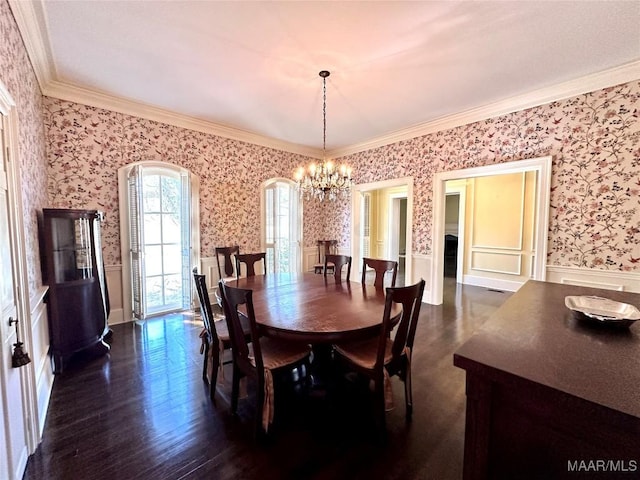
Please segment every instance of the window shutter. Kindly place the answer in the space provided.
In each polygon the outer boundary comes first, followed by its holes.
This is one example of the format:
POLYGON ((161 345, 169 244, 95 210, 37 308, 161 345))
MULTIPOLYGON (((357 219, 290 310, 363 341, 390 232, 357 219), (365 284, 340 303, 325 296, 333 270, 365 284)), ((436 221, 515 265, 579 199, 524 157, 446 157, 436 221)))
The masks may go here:
POLYGON ((130 249, 133 317, 140 320, 144 320, 144 287, 141 280, 145 278, 143 247, 144 242, 141 213, 142 211, 142 167, 137 164, 129 173, 128 180, 130 227, 130 249))
POLYGON ((363 224, 362 247, 362 257, 370 257, 370 213, 371 193, 363 193, 363 201, 362 214, 361 216, 363 224))
MULTIPOLYGON (((191 294, 192 290, 191 273, 191 240, 190 219, 191 215, 190 194, 190 175, 186 172, 181 172, 181 241, 182 263, 182 309, 191 309, 191 294)), ((199 226, 194 227, 199 229, 199 226)))

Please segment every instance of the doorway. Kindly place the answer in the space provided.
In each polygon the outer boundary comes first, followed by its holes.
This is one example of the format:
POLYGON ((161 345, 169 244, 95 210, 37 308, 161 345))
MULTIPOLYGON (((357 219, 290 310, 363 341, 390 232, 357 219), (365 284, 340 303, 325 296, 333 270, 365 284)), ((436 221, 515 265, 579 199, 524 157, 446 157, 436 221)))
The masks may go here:
POLYGON ((123 262, 123 296, 131 298, 131 303, 124 302, 125 318, 143 320, 152 316, 192 308, 192 289, 191 274, 192 266, 198 263, 197 254, 199 242, 199 224, 197 210, 197 179, 185 169, 164 162, 141 162, 120 169, 119 176, 121 197, 120 201, 121 223, 121 242, 123 262), (130 306, 131 310, 129 317, 126 309, 130 306))
POLYGON ((444 260, 444 276, 449 277, 456 278, 458 271, 459 232, 460 202, 460 193, 446 193, 445 200, 445 237, 444 260))
POLYGON ((459 180, 510 174, 533 172, 536 185, 534 199, 535 210, 534 219, 533 250, 535 254, 532 259, 531 278, 535 280, 544 280, 546 276, 546 259, 552 158, 549 156, 532 159, 510 162, 499 164, 452 171, 442 172, 435 174, 433 182, 434 221, 432 232, 432 260, 430 280, 429 303, 436 305, 442 304, 443 296, 445 233, 445 211, 447 187, 447 182, 451 180, 459 180))
POLYGON ((268 272, 283 273, 293 273, 300 272, 302 268, 301 263, 302 227, 302 209, 300 199, 294 182, 287 179, 275 178, 267 181, 263 184, 261 199, 262 206, 261 210, 262 214, 261 224, 263 249, 266 253, 266 268, 268 272))
POLYGON ((389 249, 388 258, 398 260, 397 285, 401 286, 405 285, 404 281, 406 269, 406 240, 407 218, 407 203, 406 192, 401 192, 397 193, 393 193, 389 195, 389 225, 388 229, 389 241, 389 249))
POLYGON ((386 258, 393 260, 400 260, 401 239, 404 235, 404 279, 406 284, 412 283, 412 231, 413 205, 413 178, 409 177, 357 185, 352 190, 351 254, 353 258, 352 280, 360 281, 362 268, 362 257, 386 258), (388 221, 379 222, 376 213, 376 193, 384 190, 388 193, 385 195, 389 208, 380 210, 388 217, 388 221), (398 234, 391 235, 397 224, 398 234), (381 232, 377 229, 381 225, 387 231, 381 232), (378 239, 387 238, 386 243, 378 239), (407 203, 405 208, 402 199, 407 203))

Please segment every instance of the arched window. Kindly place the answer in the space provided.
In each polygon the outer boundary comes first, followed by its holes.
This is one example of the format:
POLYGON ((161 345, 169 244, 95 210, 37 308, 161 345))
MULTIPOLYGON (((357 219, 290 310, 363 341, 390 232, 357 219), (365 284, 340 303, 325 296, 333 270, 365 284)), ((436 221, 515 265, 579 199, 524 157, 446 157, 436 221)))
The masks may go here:
POLYGON ((130 288, 123 288, 131 297, 132 317, 138 319, 169 312, 191 308, 191 267, 198 262, 194 255, 194 245, 198 245, 199 225, 197 211, 197 179, 186 170, 171 164, 159 162, 141 162, 121 168, 120 181, 126 182, 127 188, 121 191, 126 198, 121 198, 121 238, 123 262, 123 277, 130 279, 130 288))
POLYGON ((262 245, 267 254, 266 260, 268 272, 301 272, 302 219, 302 208, 300 198, 293 181, 285 179, 275 178, 264 183, 262 187, 262 245))

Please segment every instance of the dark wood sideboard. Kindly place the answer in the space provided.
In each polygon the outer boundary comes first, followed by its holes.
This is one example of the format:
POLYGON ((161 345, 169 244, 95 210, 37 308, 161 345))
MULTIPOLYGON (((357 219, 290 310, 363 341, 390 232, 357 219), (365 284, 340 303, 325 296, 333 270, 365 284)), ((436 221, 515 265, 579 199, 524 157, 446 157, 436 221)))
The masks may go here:
POLYGON ((464 479, 517 479, 579 478, 594 474, 600 478, 638 478, 640 474, 640 321, 625 329, 607 328, 576 319, 564 303, 565 295, 597 295, 640 307, 640 294, 533 281, 529 281, 502 306, 487 323, 454 354, 454 364, 466 371, 466 390, 467 398, 464 467, 464 479))

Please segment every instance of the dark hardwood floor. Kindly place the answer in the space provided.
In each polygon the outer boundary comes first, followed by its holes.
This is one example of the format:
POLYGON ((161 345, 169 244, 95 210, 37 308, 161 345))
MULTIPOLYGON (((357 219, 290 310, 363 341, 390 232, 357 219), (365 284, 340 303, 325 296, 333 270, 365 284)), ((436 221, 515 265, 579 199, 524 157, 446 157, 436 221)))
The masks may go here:
POLYGON ((452 353, 508 298, 509 294, 456 284, 445 278, 445 304, 437 307, 423 304, 413 357, 414 421, 405 423, 403 384, 396 378, 392 379, 397 408, 387 414, 387 443, 380 443, 371 422, 367 392, 358 382, 342 381, 326 395, 322 390, 296 393, 289 385, 278 385, 276 401, 276 419, 271 435, 264 444, 254 441, 252 397, 240 401, 239 417, 229 415, 228 382, 219 389, 215 404, 210 401, 201 376, 202 357, 199 353, 200 320, 189 314, 175 314, 147 321, 145 325, 114 325, 110 354, 104 357, 78 356, 62 375, 56 376, 42 443, 28 462, 24 480, 115 479, 305 479, 461 479, 465 411, 464 372, 452 365, 452 353))

